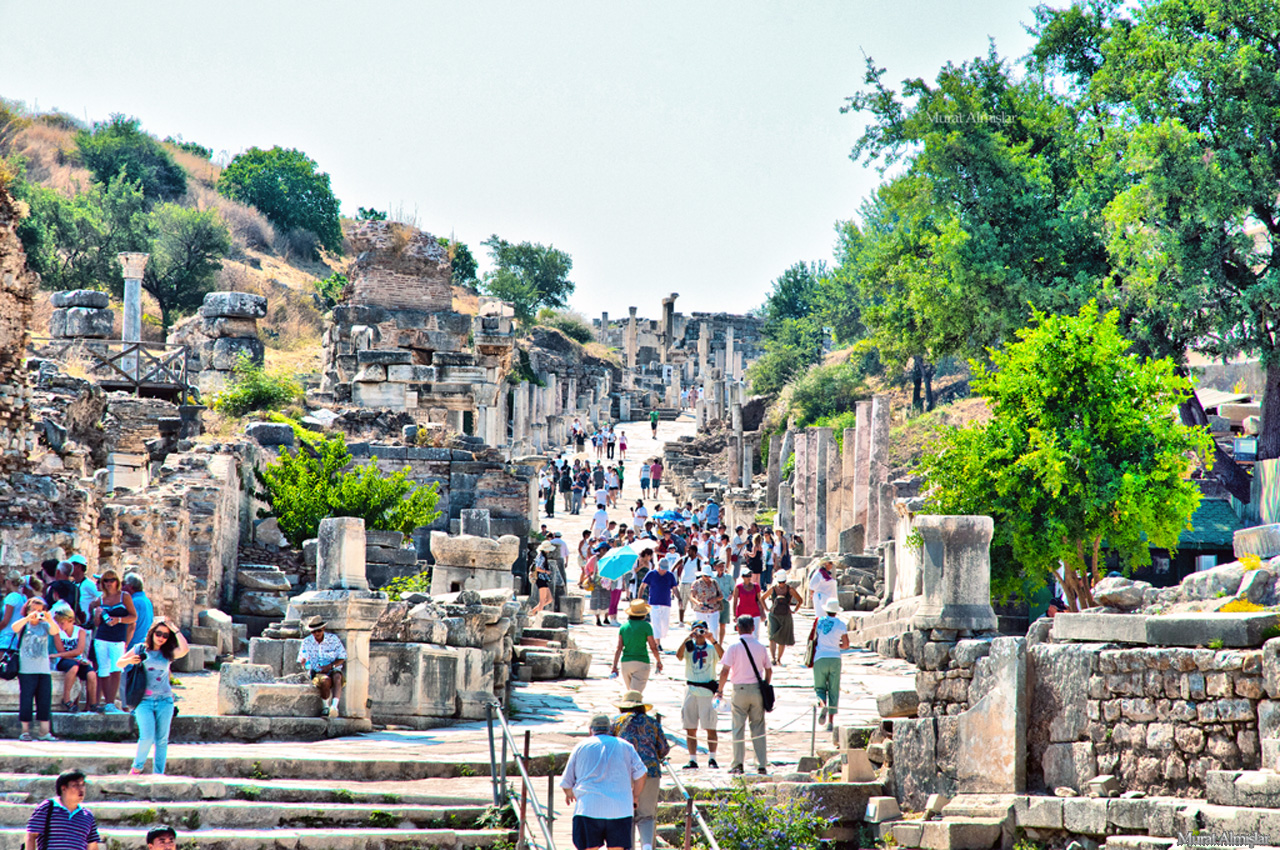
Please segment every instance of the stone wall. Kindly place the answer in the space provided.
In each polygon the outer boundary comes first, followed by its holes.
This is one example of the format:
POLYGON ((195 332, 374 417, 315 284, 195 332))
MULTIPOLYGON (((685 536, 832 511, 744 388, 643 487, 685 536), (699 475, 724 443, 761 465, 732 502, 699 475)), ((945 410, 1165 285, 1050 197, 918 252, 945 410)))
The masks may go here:
POLYGON ((356 256, 356 262, 345 298, 348 302, 397 310, 452 311, 451 264, 446 250, 432 235, 400 223, 383 221, 360 222, 346 234, 356 256))
POLYGON ((240 292, 221 291, 208 293, 204 298, 199 314, 181 322, 169 332, 168 343, 188 346, 189 368, 198 373, 189 378, 206 398, 225 389, 232 379, 236 365, 242 356, 261 367, 265 358, 265 346, 258 337, 257 320, 266 316, 267 300, 263 296, 240 292))
POLYGON ((30 391, 23 362, 25 358, 37 279, 26 263, 26 258, 16 233, 20 218, 14 203, 4 186, 0 185, 0 476, 5 476, 26 468, 34 445, 34 435, 31 428, 30 391))

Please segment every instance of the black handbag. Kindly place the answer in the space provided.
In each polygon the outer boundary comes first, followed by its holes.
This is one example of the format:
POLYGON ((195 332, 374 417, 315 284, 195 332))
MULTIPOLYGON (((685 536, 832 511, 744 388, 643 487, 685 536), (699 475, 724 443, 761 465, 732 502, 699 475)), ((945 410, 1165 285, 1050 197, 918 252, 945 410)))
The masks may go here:
POLYGON ((125 686, 123 700, 127 708, 131 710, 137 707, 145 697, 147 682, 147 673, 144 659, 138 663, 129 666, 125 674, 125 686))
POLYGON ((763 680, 748 645, 743 642, 743 648, 759 685, 765 712, 771 712, 775 704, 775 692, 771 683, 763 680))
POLYGON ((8 649, 0 652, 0 679, 7 680, 12 680, 16 678, 19 672, 19 652, 15 649, 8 649))

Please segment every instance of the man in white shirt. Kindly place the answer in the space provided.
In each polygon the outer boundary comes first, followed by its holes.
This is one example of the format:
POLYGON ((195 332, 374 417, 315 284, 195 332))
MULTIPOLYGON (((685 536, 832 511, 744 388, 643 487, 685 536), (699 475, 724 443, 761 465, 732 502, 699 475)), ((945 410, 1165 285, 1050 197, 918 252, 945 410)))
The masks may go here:
POLYGON ((649 515, 647 508, 644 505, 643 499, 636 499, 636 506, 632 509, 632 513, 635 527, 639 528, 643 527, 649 515))
POLYGON ((735 580, 739 578, 742 565, 742 556, 746 543, 743 526, 738 526, 735 530, 735 534, 731 541, 731 554, 732 574, 735 580))
POLYGON ((680 581, 678 591, 678 601, 679 621, 683 625, 685 621, 685 613, 690 597, 690 590, 703 564, 702 560, 698 556, 696 544, 689 544, 684 556, 677 560, 675 569, 680 581))
POLYGON ((592 718, 589 726, 592 737, 576 745, 569 756, 560 785, 565 792, 566 803, 574 805, 572 828, 573 843, 577 850, 597 850, 603 845, 613 850, 631 847, 634 805, 645 785, 647 769, 633 745, 610 734, 612 726, 608 715, 600 714, 592 718))
POLYGON ((772 673, 771 664, 766 647, 754 638, 755 618, 744 614, 737 619, 738 642, 726 651, 723 658, 717 695, 722 697, 726 682, 733 683, 732 708, 732 739, 733 761, 729 774, 740 774, 744 773, 745 751, 745 728, 749 720, 758 773, 767 774, 765 710, 760 682, 770 683, 772 673))
POLYGON ((607 512, 604 505, 603 501, 599 501, 595 514, 594 512, 592 526, 595 537, 604 537, 606 533, 609 521, 607 512))

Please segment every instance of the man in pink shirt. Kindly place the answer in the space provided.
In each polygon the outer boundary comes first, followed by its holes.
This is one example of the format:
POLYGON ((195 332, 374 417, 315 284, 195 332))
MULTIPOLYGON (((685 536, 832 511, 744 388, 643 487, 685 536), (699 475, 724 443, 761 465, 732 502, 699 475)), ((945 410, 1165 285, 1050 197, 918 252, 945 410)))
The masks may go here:
POLYGON ((771 682, 772 670, 767 648, 753 637, 755 626, 754 618, 743 615, 736 620, 739 641, 727 650, 723 656, 717 696, 723 697, 726 682, 733 683, 732 710, 732 744, 733 762, 729 774, 740 774, 744 773, 745 751, 744 731, 749 720, 758 773, 767 774, 765 709, 759 681, 771 682))

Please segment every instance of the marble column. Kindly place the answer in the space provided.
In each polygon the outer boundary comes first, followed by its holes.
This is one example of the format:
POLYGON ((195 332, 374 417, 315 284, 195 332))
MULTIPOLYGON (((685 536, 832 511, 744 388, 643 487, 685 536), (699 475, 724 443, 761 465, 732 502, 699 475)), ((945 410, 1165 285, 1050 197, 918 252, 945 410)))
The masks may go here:
POLYGON ((735 367, 735 330, 732 324, 726 325, 725 358, 725 366, 726 376, 731 380, 737 380, 741 377, 737 374, 735 367))
POLYGON ((813 538, 811 494, 809 475, 809 453, 810 445, 808 429, 799 429, 794 436, 794 447, 795 461, 793 473, 792 486, 795 533, 802 538, 804 546, 803 551, 807 554, 813 554, 813 538))
POLYGON ((742 409, 740 404, 735 401, 731 405, 730 411, 731 423, 731 432, 728 439, 729 459, 728 458, 730 487, 735 488, 745 486, 742 475, 742 409))
POLYGON ((629 310, 629 316, 626 331, 625 347, 626 363, 628 370, 635 370, 637 366, 638 348, 637 308, 633 305, 629 310))
POLYGON ((871 403, 871 428, 869 452, 869 475, 867 496, 868 504, 867 522, 864 526, 866 533, 866 546, 868 551, 873 551, 881 540, 880 533, 882 525, 879 508, 879 485, 888 481, 889 465, 890 399, 885 395, 875 395, 871 403))
POLYGON ((813 512, 814 516, 813 553, 828 552, 828 522, 829 518, 828 501, 832 496, 830 485, 831 458, 835 448, 833 428, 814 428, 810 430, 810 441, 816 444, 816 451, 811 452, 810 461, 813 471, 813 512))
POLYGON ((674 344, 674 335, 675 331, 674 320, 674 305, 679 293, 671 293, 668 297, 662 298, 662 310, 663 314, 662 323, 661 358, 661 363, 666 364, 670 362, 670 351, 674 344))
POLYGON ((523 447, 528 441, 530 419, 528 382, 522 382, 513 389, 512 434, 513 444, 518 447, 523 447))
MULTIPOLYGON (((149 256, 147 253, 121 253, 117 255, 121 264, 124 281, 124 307, 122 329, 122 341, 127 344, 141 342, 142 306, 142 294, 141 283, 149 256)), ((122 358, 121 363, 122 369, 130 376, 136 379, 139 371, 138 358, 132 354, 122 358)))
MULTIPOLYGON (((855 427, 844 429, 842 436, 843 445, 841 454, 842 474, 842 482, 841 499, 842 503, 841 520, 839 531, 843 533, 851 528, 857 523, 856 514, 855 496, 857 441, 857 432, 855 427)), ((842 548, 842 554, 861 554, 856 552, 845 553, 842 548)))
POLYGON ((705 380, 706 375, 709 368, 710 341, 710 327, 709 323, 704 321, 699 324, 699 336, 697 345, 698 359, 698 375, 705 380))
POLYGON ((598 336, 598 340, 601 344, 608 345, 608 312, 602 312, 600 322, 600 326, 598 336))

